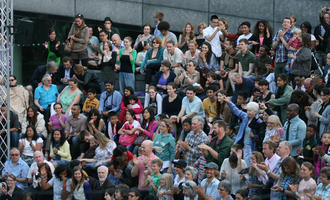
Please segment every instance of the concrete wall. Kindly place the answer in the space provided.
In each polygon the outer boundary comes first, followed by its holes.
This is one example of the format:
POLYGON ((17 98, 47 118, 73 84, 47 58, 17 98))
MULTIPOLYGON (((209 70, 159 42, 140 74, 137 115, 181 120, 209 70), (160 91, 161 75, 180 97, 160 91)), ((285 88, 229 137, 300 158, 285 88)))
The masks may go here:
POLYGON ((96 0, 92 1, 88 0, 14 0, 14 10, 41 13, 45 13, 63 16, 73 16, 77 13, 83 13, 87 19, 103 20, 105 16, 110 16, 115 22, 123 24, 128 24, 141 26, 145 23, 153 24, 152 16, 157 11, 162 11, 165 15, 165 20, 171 24, 171 29, 175 31, 181 31, 186 22, 191 22, 196 26, 203 21, 207 23, 210 15, 215 14, 228 20, 230 25, 229 30, 234 32, 242 21, 249 21, 253 26, 259 19, 267 19, 276 31, 280 26, 281 19, 285 16, 294 15, 297 17, 297 24, 301 24, 304 21, 310 21, 314 28, 318 23, 318 14, 322 6, 329 6, 329 0, 236 0, 149 0, 96 0))

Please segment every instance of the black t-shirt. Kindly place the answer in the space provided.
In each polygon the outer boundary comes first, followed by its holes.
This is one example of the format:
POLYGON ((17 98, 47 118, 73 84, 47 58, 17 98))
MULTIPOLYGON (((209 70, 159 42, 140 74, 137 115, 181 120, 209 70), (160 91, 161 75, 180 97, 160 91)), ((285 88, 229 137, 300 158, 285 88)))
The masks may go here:
POLYGON ((162 102, 162 110, 163 114, 167 114, 169 116, 176 115, 180 112, 182 104, 182 97, 178 95, 177 96, 175 100, 171 102, 169 102, 169 95, 165 96, 162 102))

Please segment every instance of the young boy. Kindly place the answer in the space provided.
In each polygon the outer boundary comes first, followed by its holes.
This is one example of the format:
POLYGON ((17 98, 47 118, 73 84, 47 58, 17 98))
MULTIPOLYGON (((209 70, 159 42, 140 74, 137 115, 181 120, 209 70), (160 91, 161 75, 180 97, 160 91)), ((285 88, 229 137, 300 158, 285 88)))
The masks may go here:
POLYGON ((146 187, 148 184, 149 186, 149 195, 154 196, 157 194, 157 190, 160 185, 161 174, 160 171, 162 167, 163 163, 162 160, 158 159, 155 159, 151 161, 151 170, 149 169, 145 170, 144 174, 144 178, 143 187, 146 187))
POLYGON ((108 124, 107 129, 108 134, 105 135, 110 139, 114 141, 118 144, 119 144, 118 142, 119 138, 117 134, 120 129, 122 126, 122 125, 119 120, 116 112, 109 112, 108 124))
POLYGON ((313 163, 313 155, 314 153, 312 149, 317 146, 317 143, 315 135, 317 134, 318 130, 318 128, 314 125, 308 125, 306 132, 306 136, 304 140, 303 141, 303 149, 297 149, 297 152, 300 156, 298 157, 304 160, 304 161, 308 161, 313 163), (300 157, 301 155, 303 157, 300 157))
POLYGON ((98 109, 99 105, 99 101, 96 97, 96 93, 95 89, 91 88, 89 89, 88 90, 87 96, 88 94, 88 96, 83 105, 82 111, 87 114, 89 113, 91 109, 96 108, 94 109, 98 109))

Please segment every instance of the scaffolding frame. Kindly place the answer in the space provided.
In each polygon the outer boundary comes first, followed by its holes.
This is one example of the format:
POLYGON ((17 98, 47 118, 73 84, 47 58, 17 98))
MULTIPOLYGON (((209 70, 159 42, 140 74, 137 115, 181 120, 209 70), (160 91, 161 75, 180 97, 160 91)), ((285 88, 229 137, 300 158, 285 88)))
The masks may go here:
POLYGON ((4 162, 9 158, 10 140, 10 99, 9 78, 12 73, 13 69, 13 0, 0 0, 0 106, 5 105, 7 113, 5 117, 5 112, 0 111, 0 147, 0 169, 4 168, 4 162))

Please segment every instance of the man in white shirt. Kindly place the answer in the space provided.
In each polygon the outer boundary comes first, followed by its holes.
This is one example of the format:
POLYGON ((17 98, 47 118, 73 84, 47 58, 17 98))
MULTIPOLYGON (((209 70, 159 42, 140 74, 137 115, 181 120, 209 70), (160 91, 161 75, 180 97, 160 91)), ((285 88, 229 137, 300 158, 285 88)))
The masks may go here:
POLYGON ((53 175, 54 177, 54 168, 53 164, 45 159, 43 153, 40 151, 35 151, 34 154, 34 158, 35 162, 32 163, 28 172, 27 179, 28 177, 28 182, 33 184, 33 186, 35 189, 38 185, 37 179, 35 177, 38 173, 38 165, 42 164, 43 163, 47 163, 50 168, 53 175))
POLYGON ((265 164, 268 165, 271 171, 275 169, 276 164, 280 158, 275 152, 276 150, 276 144, 273 142, 269 140, 263 143, 263 149, 262 151, 266 159, 265 160, 265 164))
POLYGON ((182 66, 183 60, 183 54, 181 50, 179 48, 175 47, 175 42, 171 40, 167 42, 166 47, 166 48, 163 53, 163 60, 168 60, 171 64, 170 70, 171 68, 175 74, 178 75, 178 72, 181 70, 183 70, 182 66))
POLYGON ((218 17, 216 15, 212 15, 210 21, 210 26, 204 29, 203 32, 203 36, 206 40, 206 41, 210 43, 212 48, 212 52, 214 53, 217 58, 220 58, 222 54, 221 44, 220 41, 220 37, 222 34, 222 33, 219 27, 218 28, 219 21, 218 17))
POLYGON ((237 45, 239 45, 239 41, 242 39, 246 39, 249 40, 249 39, 252 35, 252 33, 250 31, 250 23, 246 21, 246 22, 241 23, 240 28, 241 26, 241 30, 243 34, 239 36, 237 40, 235 41, 237 41, 237 45))

